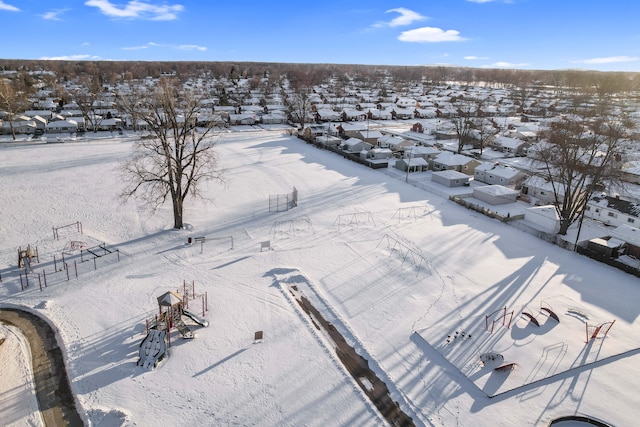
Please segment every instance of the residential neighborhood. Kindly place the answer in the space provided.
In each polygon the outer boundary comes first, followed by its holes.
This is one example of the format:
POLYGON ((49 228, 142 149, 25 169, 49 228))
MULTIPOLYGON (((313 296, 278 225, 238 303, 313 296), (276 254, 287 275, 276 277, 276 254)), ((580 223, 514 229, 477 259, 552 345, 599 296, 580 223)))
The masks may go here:
MULTIPOLYGON (((173 79, 200 98, 194 127, 206 126, 222 132, 256 129, 287 131, 305 141, 372 168, 395 170, 406 175, 406 181, 430 181, 444 188, 457 188, 456 197, 459 202, 490 212, 492 207, 518 203, 529 205, 530 213, 510 214, 504 221, 522 221, 550 236, 586 221, 601 223, 611 232, 597 237, 606 241, 619 234, 616 227, 640 227, 640 144, 639 140, 640 106, 636 92, 607 94, 611 123, 625 123, 625 133, 618 135, 610 163, 619 173, 591 184, 591 176, 567 194, 567 183, 551 169, 557 168, 545 153, 556 148, 552 133, 559 123, 579 116, 591 121, 597 94, 587 95, 579 88, 541 86, 532 81, 526 87, 454 81, 397 81, 391 73, 382 73, 376 85, 366 85, 353 76, 328 75, 324 80, 293 88, 286 75, 274 77, 265 72, 261 78, 226 76, 164 74, 156 78, 126 79, 122 77, 87 86, 92 77, 58 79, 52 71, 46 80, 33 73, 32 92, 21 102, 5 103, 0 110, 0 133, 6 138, 26 138, 33 143, 73 142, 77 137, 94 132, 133 132, 143 137, 149 136, 148 124, 135 118, 123 105, 123 99, 141 93, 152 92, 160 79, 173 79), (585 193, 584 206, 568 210, 563 222, 562 201, 579 198, 585 193), (538 221, 543 212, 554 214, 538 221)), ((632 270, 639 268, 633 241, 623 240, 624 248, 616 252, 615 261, 626 260, 632 270)), ((566 244, 570 248, 592 254, 594 245, 586 240, 566 244)), ((6 69, 1 75, 7 90, 20 74, 6 69)), ((605 142, 599 142, 592 157, 605 160, 607 151, 605 142)), ((588 134, 588 120, 581 123, 588 134)))

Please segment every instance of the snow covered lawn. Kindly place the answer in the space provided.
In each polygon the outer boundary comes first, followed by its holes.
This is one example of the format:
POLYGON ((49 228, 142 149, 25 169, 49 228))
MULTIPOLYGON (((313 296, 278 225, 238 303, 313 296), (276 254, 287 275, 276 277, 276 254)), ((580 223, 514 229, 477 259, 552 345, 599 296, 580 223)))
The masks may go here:
MULTIPOLYGON (((404 175, 371 170, 289 136, 267 131, 221 134, 218 149, 227 181, 206 186, 211 202, 190 202, 185 213, 187 228, 173 231, 170 205, 152 215, 134 202, 121 203, 117 196, 122 185, 118 165, 131 154, 132 135, 59 144, 0 144, 0 273, 0 302, 38 312, 55 324, 67 356, 69 377, 87 422, 96 425, 160 425, 377 426, 386 422, 336 355, 332 341, 297 304, 290 291, 292 283, 365 359, 415 425, 547 425, 556 418, 580 413, 614 425, 629 425, 640 416, 633 392, 640 377, 638 321, 640 289, 637 278, 539 240, 515 228, 466 209, 437 194, 404 182, 404 175), (168 291, 178 291, 187 283, 206 296, 208 328, 190 323, 196 338, 186 341, 173 329, 168 356, 151 372, 136 365, 147 321, 159 312, 156 298, 168 291), (38 248, 39 262, 33 264, 28 287, 22 291, 16 251, 29 245, 38 248), (299 193, 298 207, 285 212, 269 212, 269 195, 290 193, 295 186, 299 193), (505 362, 516 362, 514 370, 496 371, 480 357, 488 353, 502 354, 505 362), (608 334, 586 342, 585 322, 591 325, 615 321, 608 334), (103 257, 80 259, 79 248, 99 245, 118 251, 103 257), (509 329, 498 320, 492 333, 485 327, 504 309, 513 315, 509 329), (63 228, 59 239, 54 239, 53 227, 81 222, 83 231, 63 228), (524 308, 541 323, 538 328, 521 314, 524 308), (59 271, 63 251, 67 264, 78 268, 59 271), (542 307, 550 306, 561 321, 552 320, 542 307), (47 286, 40 290, 37 274, 47 275, 47 286), (263 340, 254 343, 255 331, 264 331, 263 340), (206 236, 205 242, 187 244, 187 240, 206 236)), ((0 405, 15 425, 39 423, 33 415, 33 399, 18 399, 22 404, 0 405)), ((0 359, 23 358, 13 337, 0 346, 0 359)), ((23 369, 11 369, 12 390, 32 381, 23 369)), ((195 299, 189 310, 203 312, 202 299, 195 299)))

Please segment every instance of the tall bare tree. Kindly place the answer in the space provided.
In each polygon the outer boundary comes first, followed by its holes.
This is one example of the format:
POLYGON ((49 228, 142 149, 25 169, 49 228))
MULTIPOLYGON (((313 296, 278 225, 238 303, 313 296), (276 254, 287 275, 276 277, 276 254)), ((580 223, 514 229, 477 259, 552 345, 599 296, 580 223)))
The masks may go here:
POLYGON ((144 90, 134 90, 125 96, 119 96, 119 107, 130 115, 132 119, 145 124, 150 134, 148 138, 140 138, 136 144, 133 157, 124 166, 126 185, 122 196, 126 199, 135 196, 145 201, 155 210, 169 199, 173 206, 174 228, 181 229, 184 225, 184 203, 187 196, 202 197, 200 184, 211 179, 222 180, 222 173, 216 169, 217 157, 214 149, 216 139, 213 133, 215 122, 199 120, 200 113, 209 115, 209 108, 202 102, 206 95, 197 93, 192 90, 183 88, 174 80, 162 79, 157 86, 144 90))
POLYGON ((15 80, 11 81, 6 79, 0 79, 0 109, 5 112, 12 136, 14 141, 16 138, 14 123, 15 117, 21 112, 26 111, 28 104, 28 99, 26 91, 19 87, 20 85, 20 80, 15 80))
POLYGON ((484 129, 484 118, 480 116, 481 109, 486 100, 482 99, 465 99, 460 97, 452 100, 452 106, 449 112, 451 118, 451 122, 458 139, 457 153, 460 154, 466 144, 478 143, 472 136, 474 129, 482 129, 482 135, 486 140, 481 142, 482 144, 486 143, 489 138, 494 135, 489 134, 489 129, 484 129))
POLYGON ((558 234, 565 235, 572 224, 579 220, 593 194, 605 185, 616 181, 619 175, 620 145, 629 132, 624 123, 610 115, 602 113, 595 117, 587 117, 575 115, 568 115, 555 122, 548 131, 542 133, 543 142, 534 146, 536 157, 545 165, 539 174, 552 185, 555 201, 555 207, 560 219, 560 226, 558 234))

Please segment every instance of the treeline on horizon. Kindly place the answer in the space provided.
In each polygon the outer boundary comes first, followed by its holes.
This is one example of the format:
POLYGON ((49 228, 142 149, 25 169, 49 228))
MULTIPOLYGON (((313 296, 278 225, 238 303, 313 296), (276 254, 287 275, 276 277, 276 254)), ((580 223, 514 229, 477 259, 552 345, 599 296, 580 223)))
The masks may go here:
POLYGON ((410 83, 425 82, 436 84, 454 81, 469 85, 479 84, 502 85, 523 89, 546 86, 591 93, 612 94, 640 90, 640 72, 605 72, 589 70, 535 70, 457 67, 453 66, 411 66, 343 64, 289 63, 182 61, 84 61, 62 60, 28 60, 6 59, 0 61, 0 69, 4 71, 53 71, 56 79, 68 79, 85 75, 99 78, 104 83, 114 83, 122 79, 158 78, 167 75, 173 75, 181 79, 206 76, 218 78, 261 80, 265 78, 273 79, 284 75, 291 81, 308 86, 325 82, 330 78, 339 78, 347 76, 354 81, 372 85, 383 81, 383 77, 389 78, 398 83, 410 83))

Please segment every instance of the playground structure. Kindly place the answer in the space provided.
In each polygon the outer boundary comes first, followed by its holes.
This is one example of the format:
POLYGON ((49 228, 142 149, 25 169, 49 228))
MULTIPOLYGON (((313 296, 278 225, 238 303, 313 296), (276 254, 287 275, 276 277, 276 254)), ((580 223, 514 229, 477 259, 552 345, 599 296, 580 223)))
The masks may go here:
POLYGON ((427 214, 428 212, 428 205, 425 203, 424 205, 404 207, 397 209, 391 218, 392 219, 397 218, 398 222, 407 219, 417 220, 418 218, 427 214))
POLYGON ((291 235, 295 236, 297 232, 311 232, 311 234, 316 234, 312 224, 311 220, 308 216, 304 215, 299 217, 289 220, 278 221, 274 222, 271 228, 270 233, 275 237, 279 234, 291 235))
MULTIPOLYGON (((189 285, 185 282, 183 283, 184 297, 177 292, 171 291, 166 292, 157 298, 159 314, 152 319, 146 321, 146 336, 140 344, 139 355, 137 365, 148 369, 155 367, 167 355, 167 351, 171 344, 171 332, 173 328, 177 329, 183 339, 194 339, 195 335, 190 327, 184 322, 183 317, 187 318, 192 322, 203 327, 208 327, 209 322, 198 314, 187 309, 189 302, 189 290, 192 296, 191 301, 196 300, 195 287, 193 282, 189 285)), ((206 310, 206 293, 198 296, 202 298, 203 317, 206 310)))
POLYGON ((390 252, 389 257, 395 252, 399 253, 399 254, 402 259, 402 266, 406 260, 416 267, 416 277, 418 274, 423 264, 427 264, 426 260, 419 250, 411 248, 404 243, 393 237, 387 234, 385 234, 376 247, 379 247, 382 242, 386 242, 386 245, 390 252))
POLYGON ((375 226, 375 223, 372 212, 353 212, 355 213, 344 214, 338 215, 335 220, 333 225, 338 227, 338 231, 340 231, 341 226, 353 226, 357 228, 361 225, 371 225, 375 226))
POLYGON ((52 227, 53 232, 53 236, 55 240, 59 240, 61 231, 66 231, 67 229, 71 229, 75 227, 76 232, 80 234, 82 234, 82 223, 79 221, 75 221, 77 222, 61 226, 57 226, 52 227))
POLYGON ((28 272, 32 271, 31 265, 34 258, 36 262, 39 262, 38 247, 32 248, 31 245, 27 245, 27 248, 23 250, 22 247, 19 247, 18 252, 18 264, 19 268, 24 268, 28 272))

